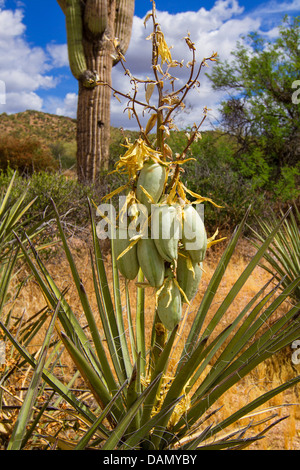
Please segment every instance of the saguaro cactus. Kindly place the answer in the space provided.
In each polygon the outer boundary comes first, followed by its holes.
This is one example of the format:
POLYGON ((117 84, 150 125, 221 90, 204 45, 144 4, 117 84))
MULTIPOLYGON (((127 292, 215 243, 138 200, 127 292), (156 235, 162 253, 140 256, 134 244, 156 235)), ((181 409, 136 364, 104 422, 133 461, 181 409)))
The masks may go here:
POLYGON ((78 180, 86 182, 96 182, 99 174, 100 168, 107 167, 109 156, 110 122, 110 107, 111 91, 109 86, 98 85, 103 82, 111 86, 111 71, 116 62, 113 58, 114 48, 114 40, 117 39, 122 55, 126 52, 130 41, 134 11, 134 0, 57 0, 66 17, 66 27, 70 68, 79 85, 78 96, 77 123, 77 168, 78 180))

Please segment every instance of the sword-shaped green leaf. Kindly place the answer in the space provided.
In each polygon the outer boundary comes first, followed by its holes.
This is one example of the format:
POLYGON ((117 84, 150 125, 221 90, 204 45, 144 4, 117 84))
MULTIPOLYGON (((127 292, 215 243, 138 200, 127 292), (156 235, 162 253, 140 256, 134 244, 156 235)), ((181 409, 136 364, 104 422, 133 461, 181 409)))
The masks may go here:
POLYGON ((17 418, 10 440, 7 447, 7 450, 20 450, 22 447, 22 442, 26 433, 26 427, 32 413, 32 407, 33 407, 38 393, 38 389, 42 376, 42 374, 48 350, 56 319, 60 306, 59 302, 53 315, 42 345, 42 346, 31 381, 22 406, 17 418))

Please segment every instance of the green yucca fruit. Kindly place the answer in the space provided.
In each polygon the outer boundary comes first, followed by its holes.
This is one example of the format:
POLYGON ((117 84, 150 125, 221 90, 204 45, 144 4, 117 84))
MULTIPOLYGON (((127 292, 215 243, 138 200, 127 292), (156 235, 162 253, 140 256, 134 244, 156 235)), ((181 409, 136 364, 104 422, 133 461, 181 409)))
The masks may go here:
POLYGON ((163 284, 165 273, 165 265, 164 261, 159 254, 155 245, 154 241, 150 238, 140 239, 137 245, 137 251, 138 261, 141 268, 147 280, 152 287, 159 287, 163 284))
MULTIPOLYGON (((182 252, 184 253, 179 254, 177 264, 177 270, 176 274, 178 283, 181 288, 189 301, 194 297, 198 289, 199 284, 201 280, 203 270, 202 269, 202 262, 198 263, 194 263, 191 259, 187 252, 182 252)), ((182 296, 182 301, 186 302, 184 296, 182 296)))
POLYGON ((131 242, 130 241, 128 235, 127 229, 121 228, 116 228, 116 236, 114 240, 114 245, 115 253, 117 261, 117 266, 119 270, 124 277, 129 280, 135 279, 138 273, 139 267, 138 259, 137 254, 137 244, 133 245, 123 256, 118 259, 119 255, 126 249, 127 249, 131 242))
POLYGON ((179 205, 173 205, 161 204, 163 205, 156 206, 152 212, 152 238, 153 238, 157 249, 161 257, 172 264, 178 257, 178 245, 180 237, 180 230, 179 205))
POLYGON ((161 321, 165 328, 169 330, 173 330, 180 321, 182 314, 182 302, 180 290, 177 286, 174 281, 174 277, 173 273, 167 271, 167 277, 164 284, 157 297, 157 313, 161 321))
POLYGON ((200 216, 193 206, 189 204, 184 206, 182 214, 182 242, 186 251, 188 252, 191 258, 194 263, 199 263, 203 261, 205 257, 207 246, 207 236, 204 224, 200 216))
POLYGON ((136 195, 140 203, 144 204, 148 211, 148 215, 152 214, 151 213, 151 204, 158 202, 162 194, 164 187, 166 175, 165 167, 158 163, 150 161, 146 162, 141 170, 138 178, 137 185, 136 195), (143 188, 148 192, 154 201, 149 201, 149 200, 146 194, 142 189, 143 188))

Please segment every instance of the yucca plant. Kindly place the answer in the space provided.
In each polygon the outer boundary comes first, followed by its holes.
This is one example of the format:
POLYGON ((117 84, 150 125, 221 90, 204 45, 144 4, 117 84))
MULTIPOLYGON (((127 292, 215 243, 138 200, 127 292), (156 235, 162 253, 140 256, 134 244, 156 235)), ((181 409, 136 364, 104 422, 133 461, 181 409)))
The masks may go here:
MULTIPOLYGON (((7 188, 1 188, 0 201, 0 319, 6 298, 8 289, 16 262, 19 255, 19 248, 13 233, 14 229, 20 232, 21 228, 25 231, 28 226, 28 220, 24 220, 24 216, 35 201, 33 198, 29 203, 25 202, 27 192, 25 188, 24 192, 13 202, 11 200, 11 196, 13 189, 16 173, 13 173, 7 188)), ((42 228, 42 223, 39 221, 32 225, 31 229, 27 231, 27 236, 32 238, 38 234, 42 228)))
MULTIPOLYGON (((61 343, 67 350, 95 400, 93 407, 88 407, 85 402, 78 399, 68 386, 56 377, 51 370, 42 367, 42 360, 35 358, 21 342, 17 340, 1 321, 1 328, 21 355, 35 370, 32 381, 38 377, 71 406, 70 413, 75 414, 83 425, 76 441, 71 442, 61 438, 57 441, 61 448, 113 450, 140 449, 148 450, 159 449, 209 449, 244 448, 263 436, 262 432, 247 437, 247 433, 255 429, 255 424, 242 426, 239 420, 244 418, 274 396, 299 382, 299 376, 265 393, 219 422, 212 424, 211 418, 217 411, 216 402, 260 363, 291 343, 300 336, 299 313, 299 303, 291 308, 285 315, 277 319, 266 331, 263 327, 266 321, 276 315, 278 308, 299 283, 299 278, 291 283, 280 296, 275 296, 277 289, 264 286, 242 310, 235 320, 215 336, 215 330, 229 310, 233 302, 271 243, 281 224, 277 226, 261 246, 208 323, 203 329, 222 280, 246 221, 247 214, 233 235, 219 263, 200 304, 186 340, 181 350, 181 358, 176 367, 169 368, 170 359, 179 346, 177 340, 178 326, 169 333, 165 343, 159 336, 159 331, 154 332, 151 342, 145 334, 144 288, 137 286, 137 299, 136 314, 132 313, 128 284, 125 280, 126 305, 122 305, 120 295, 120 280, 113 249, 112 258, 114 286, 110 289, 91 208, 91 215, 94 249, 91 258, 98 311, 94 314, 78 272, 57 214, 57 223, 88 327, 82 327, 63 293, 58 288, 34 249, 32 258, 23 243, 19 240, 20 247, 49 305, 56 314, 59 321, 57 328, 61 343), (125 331, 123 314, 126 310, 129 331, 125 331), (227 433, 226 428, 237 423, 236 428, 227 433), (97 326, 99 314, 103 329, 97 326)), ((46 410, 46 406, 34 417, 32 432, 46 410)), ((10 447, 15 449, 13 433, 10 447)), ((53 440, 53 436, 44 435, 44 439, 53 440)))
MULTIPOLYGON (((277 282, 282 280, 281 287, 283 289, 291 282, 298 278, 300 274, 300 215, 298 207, 295 203, 291 208, 289 214, 264 256, 263 261, 260 265, 268 272, 275 276, 277 282)), ((258 229, 251 228, 253 244, 258 247, 271 232, 278 223, 279 219, 273 212, 267 219, 257 218, 258 229)), ((297 303, 300 299, 300 287, 298 286, 290 296, 297 303)), ((281 210, 281 216, 283 215, 281 210)))
MULTIPOLYGON (((145 111, 152 112, 146 128, 140 127, 140 138, 134 143, 127 142, 127 150, 117 164, 116 170, 128 172, 128 183, 107 196, 106 201, 125 189, 130 214, 126 214, 122 205, 117 217, 118 225, 111 239, 111 258, 112 282, 110 286, 108 269, 101 248, 99 225, 95 221, 95 213, 112 229, 114 207, 106 217, 100 205, 95 212, 93 203, 88 201, 93 244, 90 257, 93 280, 93 298, 89 297, 67 240, 56 206, 52 200, 59 234, 81 305, 81 322, 72 307, 72 303, 56 283, 30 240, 25 242, 16 234, 19 246, 53 316, 40 355, 33 355, 24 343, 1 321, 0 326, 23 360, 34 369, 25 401, 9 442, 8 449, 32 449, 36 443, 47 442, 51 448, 71 449, 130 450, 204 450, 243 449, 258 440, 280 420, 273 414, 257 422, 252 421, 253 413, 273 397, 298 383, 300 375, 270 390, 223 418, 219 414, 219 400, 264 361, 300 337, 299 302, 281 316, 279 308, 285 300, 299 285, 300 278, 295 279, 277 296, 278 287, 270 287, 271 278, 241 310, 232 322, 223 326, 235 300, 270 246, 288 214, 284 216, 265 239, 244 270, 215 311, 216 296, 246 223, 250 208, 230 239, 198 306, 193 320, 187 322, 187 315, 194 293, 188 289, 205 265, 206 249, 216 242, 216 234, 208 239, 201 221, 194 219, 201 235, 201 246, 195 250, 188 248, 185 224, 182 237, 158 238, 157 252, 142 243, 142 228, 148 230, 152 218, 139 219, 135 205, 137 201, 167 206, 173 214, 185 214, 182 220, 189 221, 189 208, 204 201, 212 203, 209 199, 193 193, 182 183, 180 178, 190 144, 201 135, 196 124, 187 136, 187 148, 174 158, 166 142, 169 130, 174 125, 170 114, 184 105, 185 96, 191 88, 199 85, 198 77, 207 60, 215 60, 216 53, 196 67, 195 47, 188 35, 185 39, 192 54, 188 82, 176 92, 170 69, 183 64, 172 60, 171 53, 156 20, 154 1, 152 10, 145 20, 153 19, 152 43, 154 79, 143 82, 146 89, 145 111), (76 373, 69 383, 57 377, 53 366, 55 354, 61 357, 63 350, 71 357, 76 367, 76 373), (79 373, 90 393, 88 403, 71 389, 79 373), (43 406, 32 408, 38 383, 41 389, 50 388, 51 392, 44 401, 43 406), (151 334, 147 333, 145 299, 149 292, 153 299, 151 334), (76 426, 66 436, 61 415, 76 417, 76 426), (140 231, 129 237, 129 228, 124 229, 121 222, 128 216, 131 223, 139 224, 140 231), (148 133, 157 125, 156 149, 149 144, 148 133), (51 418, 59 423, 53 432, 47 431, 45 424, 51 418), (150 100, 157 86, 158 106, 152 105, 150 100), (149 166, 158 176, 148 185, 149 166), (166 80, 171 83, 171 92, 164 94, 163 89, 166 80), (66 402, 64 407, 53 406, 60 400, 66 402), (131 284, 135 285, 136 295, 131 295, 131 284), (240 420, 247 417, 250 421, 245 424, 240 420), (264 430, 256 428, 266 422, 264 430), (50 358, 45 362, 45 350, 50 358), (92 301, 96 301, 96 308, 92 308, 92 301), (174 366, 173 357, 179 358, 174 366), (118 236, 123 229, 124 238, 118 236)), ((134 91, 128 105, 129 112, 139 120, 135 105, 144 105, 137 97, 138 86, 142 81, 130 76, 134 91)), ((158 218, 160 229, 163 222, 176 219, 158 218)))
MULTIPOLYGON (((47 218, 28 217, 29 208, 35 203, 36 197, 28 201, 27 196, 28 187, 16 198, 12 196, 15 181, 17 173, 14 171, 7 187, 1 188, 0 199, 0 319, 2 315, 3 308, 7 298, 8 289, 11 283, 12 277, 16 274, 14 271, 18 259, 22 257, 14 232, 17 231, 22 240, 27 239, 34 239, 44 231, 47 218)), ((53 243, 47 243, 39 245, 37 249, 40 251, 53 243)))
MULTIPOLYGON (((18 332, 18 337, 26 347, 42 327, 48 318, 47 309, 43 309, 32 318, 24 319, 14 316, 14 305, 27 279, 18 280, 18 274, 22 267, 22 254, 16 238, 13 231, 17 231, 22 240, 32 240, 40 236, 44 229, 46 218, 33 218, 28 215, 30 209, 35 202, 36 198, 28 199, 28 186, 17 198, 13 195, 17 173, 13 172, 7 186, 1 188, 0 201, 0 319, 6 327, 18 332)), ((18 367, 26 365, 25 361, 18 362, 14 355, 14 349, 1 331, 0 336, 1 347, 0 368, 0 413, 4 412, 7 406, 11 411, 10 407, 5 401, 3 391, 7 384, 19 379, 18 367)), ((40 251, 50 244, 41 244, 36 248, 40 251)), ((10 411, 4 421, 10 422, 10 411)))

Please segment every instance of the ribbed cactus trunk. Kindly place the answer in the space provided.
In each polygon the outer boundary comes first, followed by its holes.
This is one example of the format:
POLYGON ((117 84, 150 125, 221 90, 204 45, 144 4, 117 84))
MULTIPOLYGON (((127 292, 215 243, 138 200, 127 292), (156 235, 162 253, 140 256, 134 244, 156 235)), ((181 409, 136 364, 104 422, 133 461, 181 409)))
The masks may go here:
POLYGON ((125 54, 130 41, 134 9, 134 0, 57 0, 66 16, 66 24, 70 67, 73 74, 79 83, 77 118, 77 172, 78 178, 81 182, 90 183, 98 182, 100 170, 107 168, 109 160, 110 122, 110 111, 111 89, 106 85, 111 85, 111 76, 112 68, 115 64, 113 57, 115 52, 113 42, 117 38, 121 52, 125 54))
MULTIPOLYGON (((108 86, 98 86, 91 88, 86 88, 80 80, 79 82, 77 120, 77 168, 78 180, 86 182, 96 182, 101 168, 107 168, 109 157, 110 125, 110 107, 111 91, 108 86)), ((88 69, 96 72, 100 81, 111 84, 111 75, 113 60, 111 56, 113 52, 111 42, 106 39, 101 44, 97 45, 92 42, 84 41, 84 47, 87 65, 88 69)))

